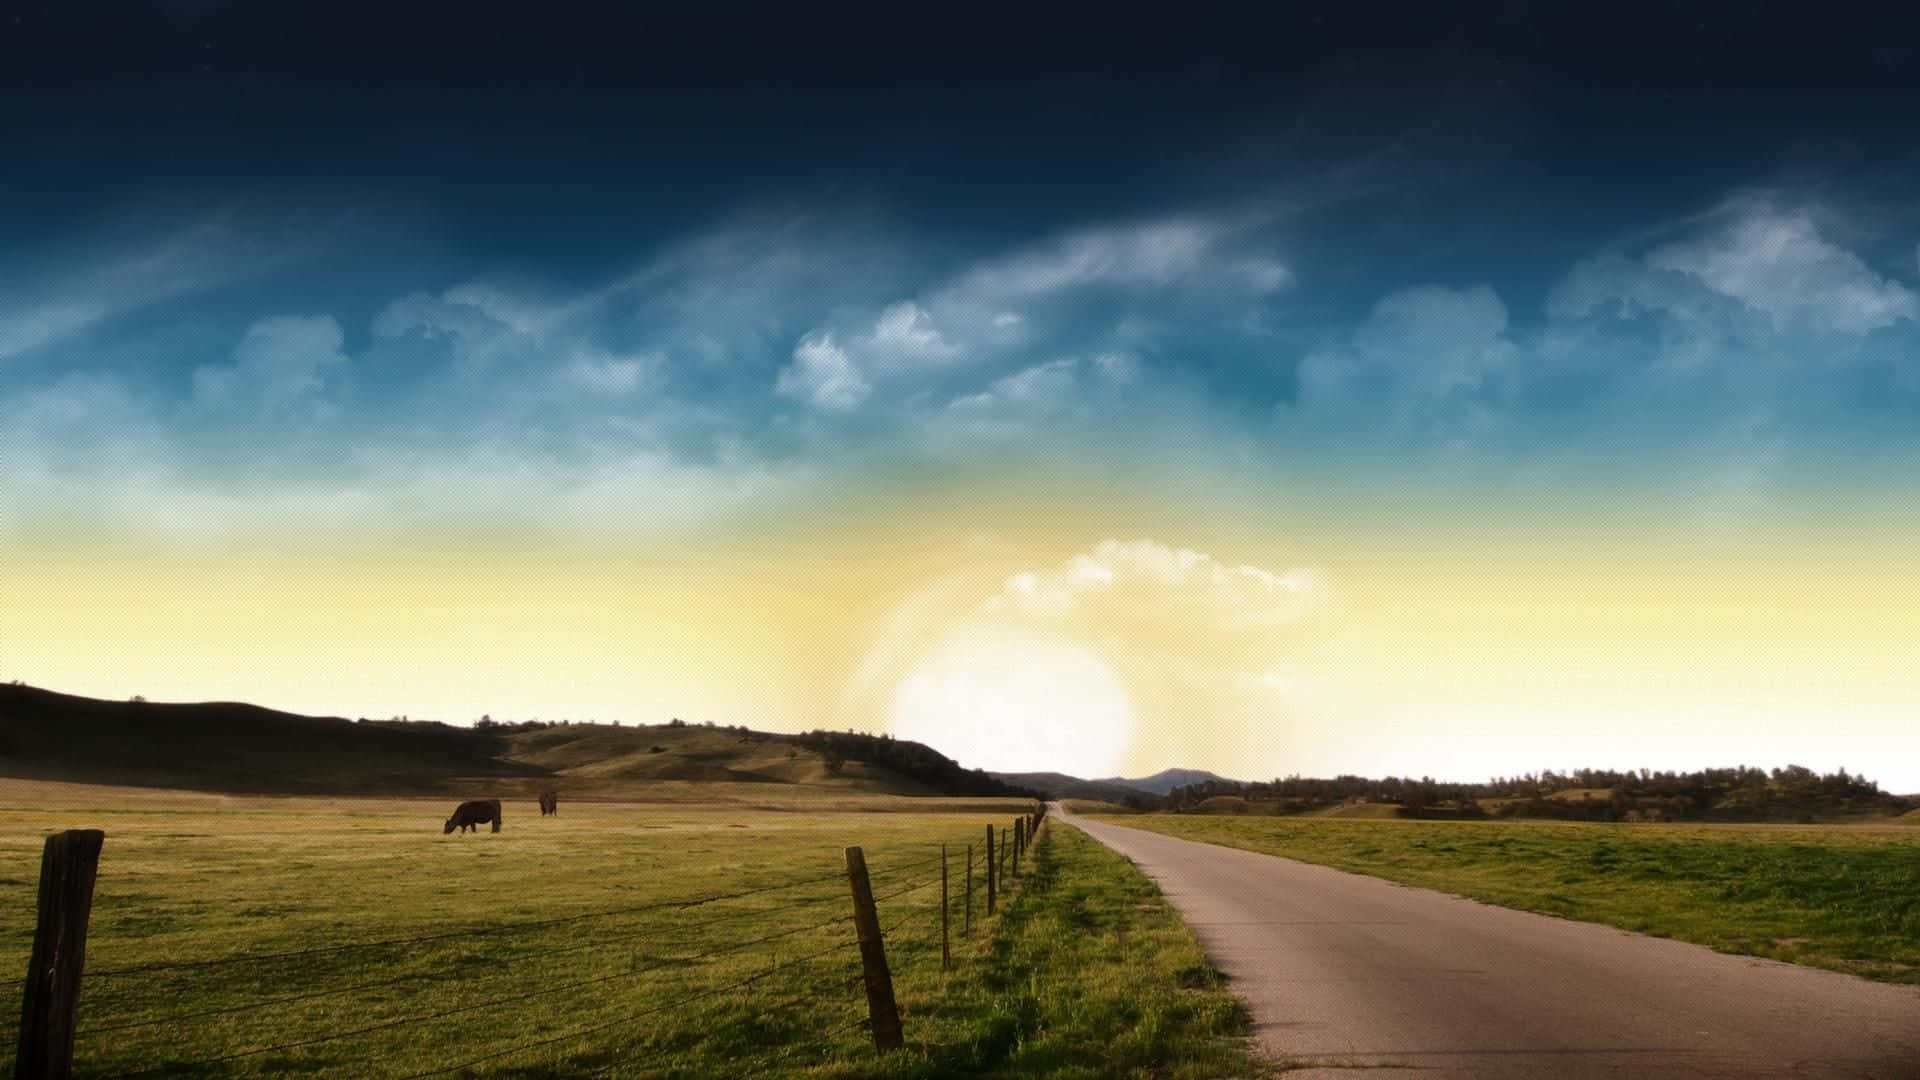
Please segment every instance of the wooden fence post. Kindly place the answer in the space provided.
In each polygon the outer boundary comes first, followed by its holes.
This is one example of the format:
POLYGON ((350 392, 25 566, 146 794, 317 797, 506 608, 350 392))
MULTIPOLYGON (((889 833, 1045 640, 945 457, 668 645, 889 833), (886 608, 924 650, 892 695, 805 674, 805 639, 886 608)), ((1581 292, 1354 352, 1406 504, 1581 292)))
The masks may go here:
POLYGON ((70 1073, 86 938, 98 861, 105 835, 101 830, 71 830, 49 836, 44 844, 38 896, 38 922, 26 980, 16 1054, 16 1078, 23 1080, 64 1080, 70 1073))
POLYGON ((897 1006, 885 957, 881 932, 862 848, 853 845, 844 850, 852 894, 854 919, 860 946, 873 1040, 877 1051, 883 1052, 902 1047, 903 1040, 897 1006))
POLYGON ((942 970, 948 970, 951 966, 951 959, 949 939, 949 900, 947 854, 947 845, 943 842, 941 858, 941 932, 942 970))
POLYGON ((1011 877, 1017 879, 1019 875, 1019 856, 1020 852, 1019 837, 1019 822, 1017 818, 1014 824, 1012 841, 1009 846, 1011 866, 1011 877))
POLYGON ((971 921, 973 898, 973 847, 969 842, 966 852, 965 898, 963 924, 963 937, 971 937, 971 921))
POLYGON ((994 826, 988 824, 986 834, 986 883, 987 893, 986 912, 990 917, 995 913, 996 901, 997 868, 996 864, 994 838, 994 826))

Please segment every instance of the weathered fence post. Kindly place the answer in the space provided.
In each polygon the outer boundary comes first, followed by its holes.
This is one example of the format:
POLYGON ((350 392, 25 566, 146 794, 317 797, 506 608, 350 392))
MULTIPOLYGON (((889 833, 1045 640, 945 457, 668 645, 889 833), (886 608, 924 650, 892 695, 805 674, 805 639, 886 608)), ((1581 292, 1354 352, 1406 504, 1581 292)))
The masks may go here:
POLYGON ((942 970, 948 970, 951 966, 951 959, 949 939, 949 900, 947 854, 947 845, 943 842, 941 858, 941 932, 942 970))
POLYGON ((973 899, 973 846, 968 843, 966 853, 965 900, 963 922, 963 936, 970 938, 971 930, 971 919, 973 899))
POLYGON ((883 1052, 902 1047, 903 1041, 898 1012, 884 952, 884 946, 862 848, 854 845, 844 850, 852 894, 854 919, 860 947, 873 1039, 877 1051, 883 1052))
POLYGON ((38 922, 24 990, 14 1076, 20 1080, 64 1080, 70 1073, 86 938, 98 861, 105 835, 101 830, 71 830, 49 836, 44 845, 38 896, 38 922))
POLYGON ((997 874, 994 839, 994 826, 988 824, 986 835, 986 882, 987 894, 986 911, 989 916, 995 914, 997 874))
POLYGON ((1011 876, 1016 879, 1019 877, 1020 833, 1020 824, 1017 818, 1014 824, 1012 841, 1009 846, 1011 866, 1011 876))

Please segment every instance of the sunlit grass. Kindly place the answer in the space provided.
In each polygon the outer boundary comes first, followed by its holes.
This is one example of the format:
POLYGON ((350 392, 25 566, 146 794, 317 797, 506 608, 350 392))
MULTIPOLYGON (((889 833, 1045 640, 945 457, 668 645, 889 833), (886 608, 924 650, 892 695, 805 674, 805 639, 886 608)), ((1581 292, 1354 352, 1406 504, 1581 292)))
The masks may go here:
POLYGON ((508 801, 501 834, 441 835, 451 801, 232 797, 0 781, 0 950, 12 994, 30 948, 40 837, 61 827, 105 828, 75 1060, 77 1076, 107 1076, 143 1070, 186 1076, 600 1076, 626 1077, 1043 1075, 1068 1077, 1245 1075, 1234 1036, 1239 1016, 1184 928, 1131 866, 1066 829, 1031 853, 993 920, 985 915, 984 828, 1007 825, 1030 803, 986 800, 806 799, 785 810, 732 804, 563 802, 558 817, 540 818, 531 801, 508 801), (865 848, 906 1033, 906 1049, 881 1059, 867 1033, 842 848, 865 848), (940 968, 938 857, 948 843, 953 968, 940 968), (963 934, 965 846, 975 845, 973 933, 963 934), (299 956, 206 963, 298 951, 299 956))

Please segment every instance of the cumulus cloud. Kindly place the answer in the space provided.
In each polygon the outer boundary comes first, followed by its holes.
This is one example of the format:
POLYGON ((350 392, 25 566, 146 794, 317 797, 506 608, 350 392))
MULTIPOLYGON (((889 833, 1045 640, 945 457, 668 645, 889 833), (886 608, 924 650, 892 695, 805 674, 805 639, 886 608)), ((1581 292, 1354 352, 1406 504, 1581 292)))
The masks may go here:
POLYGON ((1578 263, 1549 295, 1548 312, 1553 318, 1583 318, 1611 308, 1627 319, 1651 313, 1668 319, 1693 336, 1715 335, 1750 340, 1790 331, 1856 336, 1920 318, 1920 301, 1913 289, 1872 269, 1862 258, 1825 238, 1809 208, 1784 208, 1776 198, 1750 197, 1732 201, 1681 236, 1636 256, 1613 250, 1578 263))
POLYGON ((1277 572, 1250 565, 1230 565, 1198 551, 1174 547, 1149 539, 1126 541, 1107 539, 1054 569, 1023 571, 1008 578, 999 593, 985 601, 982 610, 989 614, 1017 614, 1047 619, 1079 616, 1105 621, 1172 623, 1182 627, 1257 632, 1297 625, 1310 616, 1326 611, 1334 596, 1326 575, 1306 567, 1277 572))
POLYGON ((342 351, 345 335, 333 316, 284 316, 260 320, 251 326, 233 352, 233 365, 199 367, 193 374, 193 397, 196 404, 217 409, 240 408, 269 417, 317 416, 334 408, 327 398, 328 389, 350 362, 342 351))
POLYGON ((793 352, 792 363, 780 371, 776 385, 777 393, 806 401, 819 408, 834 411, 846 411, 857 407, 871 392, 871 386, 857 368, 847 351, 835 343, 830 333, 803 339, 793 352))
POLYGON ((1374 430, 1390 425, 1401 432, 1453 441, 1469 440, 1493 427, 1511 396, 1511 385, 1522 355, 1508 335, 1508 308, 1490 286, 1479 285, 1458 289, 1428 285, 1390 293, 1375 304, 1367 320, 1340 345, 1310 353, 1298 368, 1301 407, 1362 422, 1374 430))
POLYGON ((908 367, 923 363, 939 363, 952 359, 960 353, 960 346, 946 340, 932 324, 929 314, 912 300, 890 306, 881 313, 867 342, 874 356, 883 366, 908 367))
POLYGON ((1741 204, 1727 212, 1725 223, 1705 236, 1656 248, 1644 257, 1647 266, 1695 277, 1708 288, 1769 317, 1776 330, 1799 324, 1837 333, 1862 334, 1917 315, 1914 291, 1875 272, 1855 254, 1835 246, 1821 235, 1811 214, 1804 210, 1783 210, 1764 200, 1741 204))

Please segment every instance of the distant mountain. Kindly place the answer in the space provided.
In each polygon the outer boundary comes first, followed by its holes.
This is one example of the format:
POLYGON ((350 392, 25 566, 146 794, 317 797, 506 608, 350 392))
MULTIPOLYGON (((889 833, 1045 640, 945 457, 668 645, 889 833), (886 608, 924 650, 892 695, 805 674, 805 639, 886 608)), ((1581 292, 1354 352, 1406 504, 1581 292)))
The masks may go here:
POLYGON ((1165 795, 1176 788, 1207 782, 1238 783, 1208 771, 1182 768, 1169 768, 1146 777, 1134 779, 1115 777, 1098 780, 1093 783, 1124 786, 1157 795, 1165 795))
POLYGON ((1177 787, 1212 781, 1234 783, 1208 771, 1178 768, 1169 768, 1149 776, 1136 779, 1117 777, 1088 780, 1056 772, 992 773, 998 778, 1010 783, 1040 791, 1052 798, 1078 798, 1120 803, 1142 795, 1163 796, 1177 787))

